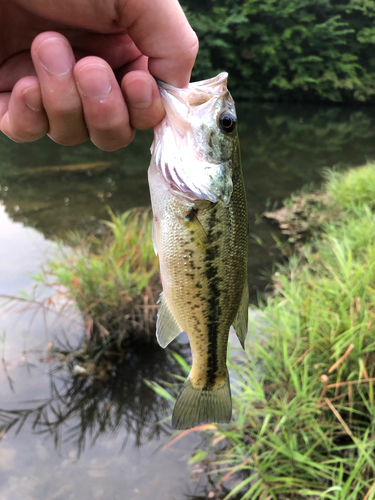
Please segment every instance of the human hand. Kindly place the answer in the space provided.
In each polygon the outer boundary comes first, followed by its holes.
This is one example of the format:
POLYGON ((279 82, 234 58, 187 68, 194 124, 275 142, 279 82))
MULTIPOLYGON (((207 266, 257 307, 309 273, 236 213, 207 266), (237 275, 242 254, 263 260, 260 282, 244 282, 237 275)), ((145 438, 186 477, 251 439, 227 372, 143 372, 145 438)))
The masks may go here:
POLYGON ((154 76, 173 85, 182 87, 188 84, 198 48, 197 38, 187 21, 177 0, 49 0, 0 0, 0 130, 15 142, 32 142, 48 134, 55 142, 65 145, 79 144, 90 138, 95 145, 106 151, 112 151, 128 145, 134 138, 134 129, 152 128, 161 121, 165 113, 154 76))

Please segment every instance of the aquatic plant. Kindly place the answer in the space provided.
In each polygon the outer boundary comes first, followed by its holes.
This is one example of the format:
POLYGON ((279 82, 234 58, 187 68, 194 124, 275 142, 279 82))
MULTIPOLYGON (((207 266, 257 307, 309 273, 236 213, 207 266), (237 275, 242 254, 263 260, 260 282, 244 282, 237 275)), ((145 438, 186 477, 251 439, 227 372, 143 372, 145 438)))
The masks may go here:
POLYGON ((149 209, 132 209, 116 217, 109 209, 111 220, 103 222, 103 227, 101 233, 84 237, 77 233, 71 233, 70 238, 72 248, 61 247, 59 252, 48 263, 46 272, 35 278, 43 283, 59 289, 65 297, 75 302, 87 323, 86 345, 91 347, 115 344, 119 345, 125 340, 136 335, 150 338, 154 336, 157 308, 156 302, 161 289, 158 262, 153 247, 151 235, 152 223, 152 215, 149 209))
POLYGON ((375 368, 375 215, 368 203, 373 186, 371 179, 375 171, 375 164, 341 174, 330 174, 325 190, 327 203, 322 210, 333 215, 322 221, 319 238, 314 237, 305 243, 286 265, 279 265, 274 278, 275 292, 267 301, 250 309, 250 337, 247 341, 246 354, 231 362, 234 411, 234 421, 227 427, 208 425, 195 429, 207 435, 206 446, 197 451, 197 461, 210 459, 210 465, 205 467, 220 486, 236 479, 236 484, 225 498, 229 500, 240 493, 242 499, 284 499, 369 500, 375 498, 375 413, 374 398, 375 368), (361 182, 367 176, 368 182, 361 182))

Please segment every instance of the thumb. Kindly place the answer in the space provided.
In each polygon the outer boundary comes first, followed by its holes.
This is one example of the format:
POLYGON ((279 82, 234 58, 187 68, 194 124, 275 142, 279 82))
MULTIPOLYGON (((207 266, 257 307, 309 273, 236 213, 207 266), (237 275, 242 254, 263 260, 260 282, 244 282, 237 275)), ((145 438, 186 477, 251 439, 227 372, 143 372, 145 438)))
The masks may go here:
POLYGON ((149 58, 149 70, 152 75, 166 82, 178 87, 184 87, 188 85, 198 50, 198 39, 188 22, 182 9, 177 0, 119 0, 118 7, 122 26, 127 29, 130 36, 140 51, 149 58))

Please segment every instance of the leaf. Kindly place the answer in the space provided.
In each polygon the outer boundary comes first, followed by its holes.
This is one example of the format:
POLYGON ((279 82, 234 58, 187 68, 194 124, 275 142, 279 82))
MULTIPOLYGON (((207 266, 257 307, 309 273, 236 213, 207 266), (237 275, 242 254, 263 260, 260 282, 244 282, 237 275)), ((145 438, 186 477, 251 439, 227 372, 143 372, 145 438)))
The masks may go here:
POLYGON ((177 353, 173 353, 173 356, 180 366, 185 372, 187 374, 191 373, 190 372, 190 367, 189 365, 183 357, 177 353))
POLYGON ((208 451, 198 450, 197 450, 193 456, 189 459, 188 464, 191 465, 203 461, 206 457, 208 453, 206 452, 208 451))
POLYGON ((161 385, 156 382, 147 380, 144 380, 145 384, 153 390, 160 396, 167 400, 172 402, 175 403, 176 399, 164 389, 161 385))

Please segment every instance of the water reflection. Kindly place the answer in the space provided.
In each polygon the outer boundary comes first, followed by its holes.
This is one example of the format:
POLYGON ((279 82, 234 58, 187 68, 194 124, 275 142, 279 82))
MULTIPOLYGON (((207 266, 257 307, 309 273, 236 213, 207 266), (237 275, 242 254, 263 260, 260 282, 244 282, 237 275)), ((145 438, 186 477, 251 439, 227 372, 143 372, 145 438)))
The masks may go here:
POLYGON ((89 143, 69 148, 58 146, 46 138, 35 144, 16 145, 0 135, 0 158, 7 159, 0 162, 0 196, 13 220, 18 221, 36 228, 48 237, 57 236, 64 238, 69 230, 95 227, 96 220, 109 218, 105 207, 108 203, 114 211, 122 212, 133 206, 150 205, 147 180, 147 169, 150 155, 149 148, 152 141, 152 134, 145 133, 137 136, 133 144, 127 149, 111 153, 107 153, 99 150, 89 143))
POLYGON ((101 370, 96 370, 93 376, 72 375, 74 360, 70 362, 70 370, 60 364, 51 369, 49 376, 49 397, 41 401, 29 402, 26 408, 8 409, 0 407, 0 434, 6 435, 12 428, 17 434, 28 421, 34 434, 52 437, 57 450, 61 451, 62 443, 72 445, 80 456, 87 444, 93 446, 102 434, 116 435, 120 432, 125 434, 123 445, 131 434, 134 446, 139 446, 145 441, 159 438, 162 429, 167 433, 168 425, 160 426, 159 422, 169 404, 145 384, 144 380, 168 379, 168 373, 179 371, 169 352, 139 343, 132 346, 131 351, 125 354, 120 363, 107 363, 102 365, 101 370))

